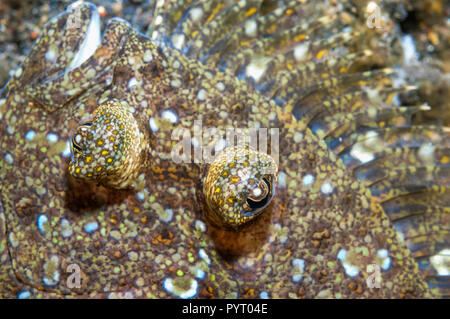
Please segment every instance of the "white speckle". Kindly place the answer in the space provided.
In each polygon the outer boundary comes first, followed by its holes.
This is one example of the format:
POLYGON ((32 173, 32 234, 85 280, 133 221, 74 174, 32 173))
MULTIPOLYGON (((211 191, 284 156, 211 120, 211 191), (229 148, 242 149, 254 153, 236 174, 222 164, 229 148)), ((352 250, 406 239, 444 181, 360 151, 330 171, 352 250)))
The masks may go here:
POLYGON ((204 271, 200 269, 196 269, 195 274, 196 278, 200 279, 204 279, 205 275, 205 272, 204 271))
POLYGON ((168 292, 173 294, 183 299, 191 298, 195 296, 197 292, 198 284, 196 280, 192 280, 190 284, 190 286, 188 290, 181 290, 177 287, 174 286, 174 281, 176 281, 170 278, 166 278, 163 283, 163 286, 168 292))
POLYGON ((348 275, 352 277, 358 275, 359 271, 359 269, 355 266, 346 261, 347 256, 347 252, 345 249, 341 249, 338 253, 337 256, 338 260, 340 260, 347 274, 348 275))
POLYGON ((19 299, 26 299, 30 297, 31 295, 29 291, 24 291, 20 293, 19 293, 17 297, 19 299))
POLYGON ((11 232, 8 237, 8 239, 10 243, 13 248, 17 248, 18 247, 20 242, 18 241, 16 236, 14 232, 11 232))
POLYGON ((246 36, 251 37, 255 37, 257 34, 257 24, 255 20, 248 20, 245 24, 245 32, 246 36))
POLYGON ((267 63, 268 63, 270 59, 262 57, 258 57, 260 58, 255 58, 247 65, 246 69, 246 73, 248 77, 253 77, 256 82, 259 82, 260 78, 262 77, 266 70, 267 63))
POLYGON ((203 15, 203 10, 200 8, 194 8, 190 11, 191 19, 195 22, 196 22, 201 19, 201 18, 203 15))
POLYGON ((163 20, 163 17, 160 15, 158 15, 155 20, 155 24, 156 26, 161 24, 163 20))
POLYGON ((173 45, 176 49, 181 50, 183 48, 185 40, 185 38, 184 34, 176 34, 172 36, 172 41, 173 45))
POLYGON ((356 143, 351 149, 350 155, 358 160, 362 163, 366 163, 374 159, 375 157, 372 151, 368 150, 360 143, 356 143))
POLYGON ((47 136, 47 140, 51 143, 57 142, 58 141, 58 137, 57 135, 53 133, 49 133, 47 136))
POLYGON ((9 164, 11 164, 9 165, 13 164, 13 158, 11 154, 7 153, 6 153, 4 157, 5 161, 9 164))
POLYGON ((388 256, 388 250, 386 249, 381 249, 377 251, 377 253, 378 257, 383 258, 389 257, 388 256))
POLYGON ((197 98, 198 99, 201 101, 204 101, 206 98, 206 91, 205 89, 201 89, 198 91, 197 98))
POLYGON ((199 257, 204 260, 205 260, 208 265, 212 262, 211 261, 205 250, 202 247, 199 251, 199 257))
POLYGON ((177 115, 172 111, 170 110, 166 110, 161 113, 162 118, 163 118, 174 124, 177 123, 178 119, 177 115))
POLYGON ((338 252, 337 256, 338 260, 342 261, 346 259, 347 253, 348 252, 344 249, 342 249, 338 252))
POLYGON ((22 69, 20 66, 16 71, 14 75, 16 76, 14 77, 18 77, 17 78, 21 76, 22 74, 22 69))
POLYGON ((6 128, 6 132, 10 135, 13 135, 14 133, 14 129, 13 127, 8 125, 6 128))
POLYGON ((355 266, 348 263, 343 263, 343 266, 348 276, 349 275, 350 277, 354 277, 358 275, 359 273, 359 269, 355 266))
POLYGON ((301 142, 303 138, 303 134, 298 132, 294 135, 294 141, 295 143, 299 143, 301 142))
POLYGON ((31 130, 27 132, 25 136, 26 139, 32 141, 35 136, 35 132, 32 130, 31 130))
POLYGON ((287 176, 285 172, 281 171, 279 171, 278 176, 278 186, 281 188, 286 188, 287 182, 286 180, 287 176))
POLYGON ((404 62, 408 64, 412 62, 417 61, 419 55, 418 55, 415 44, 414 39, 411 35, 407 34, 401 38, 401 44, 403 49, 404 55, 404 62))
POLYGON ((157 132, 159 128, 154 118, 152 116, 149 120, 149 124, 151 129, 153 132, 157 132))
POLYGON ((174 79, 172 80, 171 81, 171 86, 174 88, 179 88, 181 85, 182 84, 180 80, 178 79, 174 79))
POLYGON ((430 260, 431 263, 439 276, 449 276, 450 274, 449 266, 450 264, 450 249, 443 249, 437 254, 431 257, 430 260))
POLYGON ((221 139, 215 144, 214 149, 216 153, 220 152, 221 151, 225 148, 226 144, 226 140, 222 138, 223 139, 221 139))
POLYGON ((50 48, 44 55, 45 59, 50 63, 54 63, 56 62, 57 54, 54 49, 50 48))
POLYGON ((144 193, 143 192, 139 192, 137 193, 137 197, 140 201, 144 201, 145 197, 144 193))
POLYGON ((292 260, 292 264, 294 267, 294 269, 292 279, 295 282, 299 282, 302 280, 303 272, 304 274, 305 260, 296 258, 292 260))
POLYGON ((321 187, 321 192, 325 194, 329 194, 332 193, 333 189, 333 188, 330 183, 324 183, 321 187))
POLYGON ((260 299, 268 299, 270 298, 268 293, 266 291, 262 291, 260 294, 260 299))
POLYGON ((223 82, 219 82, 216 84, 216 88, 220 91, 224 91, 225 89, 225 84, 223 82))
POLYGON ((51 256, 49 260, 47 260, 43 267, 44 269, 44 275, 43 280, 44 284, 48 286, 52 286, 56 285, 59 281, 60 275, 59 270, 57 269, 59 265, 59 260, 58 256, 54 255, 52 256, 51 256), (49 274, 49 270, 53 270, 53 272, 49 274))
POLYGON ((159 217, 162 221, 166 222, 166 223, 171 221, 173 217, 173 210, 171 209, 165 209, 163 213, 159 215, 159 217))
POLYGON ((38 228, 41 233, 45 233, 45 229, 47 222, 48 224, 48 219, 46 215, 43 214, 38 217, 37 224, 38 228))
POLYGON ((313 183, 314 181, 314 176, 310 174, 308 174, 304 176, 303 181, 303 185, 309 185, 313 183))
POLYGON ((129 80, 128 85, 128 89, 133 89, 140 85, 141 85, 141 81, 139 81, 134 77, 133 77, 129 80))
POLYGON ((70 141, 66 141, 66 146, 64 150, 61 154, 63 157, 67 157, 71 156, 71 143, 70 141))
POLYGON ((181 66, 179 61, 177 60, 173 62, 173 65, 172 65, 174 69, 177 69, 181 66))
POLYGON ((98 228, 98 223, 96 221, 88 223, 84 227, 84 231, 88 233, 90 233, 96 231, 98 228))
POLYGON ((202 221, 198 220, 196 220, 194 225, 196 230, 198 230, 202 232, 205 232, 206 230, 206 226, 202 221))
POLYGON ((70 221, 66 219, 62 219, 61 222, 61 234, 64 238, 68 238, 68 237, 72 236, 73 232, 72 228, 70 224, 70 221))
POLYGON ((306 56, 308 51, 309 44, 310 43, 306 42, 296 46, 294 49, 294 57, 297 61, 305 59, 306 56))
POLYGON ((386 270, 390 268, 391 260, 390 256, 389 258, 389 253, 387 249, 381 249, 377 251, 378 258, 382 259, 381 269, 386 270))
POLYGON ((150 50, 146 50, 144 53, 143 57, 143 61, 146 63, 152 62, 153 58, 152 54, 150 50))
POLYGON ((366 9, 368 13, 372 13, 373 12, 377 9, 378 5, 377 6, 376 2, 372 1, 370 1, 367 6, 367 9, 366 9))
POLYGON ((261 195, 262 191, 260 188, 255 188, 253 191, 253 196, 257 197, 261 195))
POLYGON ((425 162, 432 163, 434 159, 434 152, 436 148, 433 144, 429 143, 427 143, 422 145, 421 145, 418 152, 418 156, 425 162))

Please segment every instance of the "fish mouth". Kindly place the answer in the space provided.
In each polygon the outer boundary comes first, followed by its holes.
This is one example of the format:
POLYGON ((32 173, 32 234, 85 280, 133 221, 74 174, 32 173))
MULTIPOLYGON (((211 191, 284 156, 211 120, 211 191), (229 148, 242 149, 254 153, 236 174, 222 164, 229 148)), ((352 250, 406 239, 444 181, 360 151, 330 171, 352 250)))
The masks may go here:
POLYGON ((88 2, 78 1, 69 6, 61 15, 53 19, 60 19, 61 23, 65 23, 60 34, 51 38, 50 44, 44 55, 47 63, 53 63, 60 66, 56 69, 50 69, 46 76, 45 81, 51 81, 66 73, 78 68, 92 56, 101 44, 101 22, 97 7, 93 4, 88 2))
POLYGON ((82 41, 69 66, 67 67, 66 72, 68 72, 78 67, 91 57, 100 45, 101 41, 100 15, 95 5, 91 3, 85 3, 82 1, 77 1, 69 6, 68 9, 69 15, 66 24, 66 28, 69 23, 74 23, 74 27, 76 28, 78 24, 87 23, 87 30, 82 41), (79 13, 83 10, 83 6, 90 11, 89 21, 83 22, 79 13))

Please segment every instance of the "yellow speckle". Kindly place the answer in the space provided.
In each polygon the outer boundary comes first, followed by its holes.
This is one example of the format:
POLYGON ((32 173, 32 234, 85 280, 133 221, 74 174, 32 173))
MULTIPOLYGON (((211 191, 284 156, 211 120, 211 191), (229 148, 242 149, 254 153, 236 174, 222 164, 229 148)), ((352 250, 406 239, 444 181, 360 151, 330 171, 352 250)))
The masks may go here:
POLYGON ((89 140, 92 140, 93 136, 92 133, 90 133, 87 135, 87 139, 89 140))
POLYGON ((112 158, 108 158, 107 161, 107 163, 110 163, 114 160, 112 158))
POLYGON ((243 164, 244 166, 248 166, 250 164, 246 161, 244 161, 243 164))
POLYGON ((97 167, 97 172, 100 172, 103 168, 104 167, 101 166, 97 167))
POLYGON ((111 130, 112 126, 110 125, 108 125, 107 128, 107 130, 111 130))
POLYGON ((231 182, 237 183, 238 181, 239 183, 240 178, 236 176, 234 176, 231 178, 231 182))
POLYGON ((117 135, 118 131, 117 130, 113 130, 113 134, 116 135, 117 135))
POLYGON ((114 136, 112 136, 109 138, 112 143, 115 139, 114 136))
POLYGON ((81 169, 79 167, 75 169, 75 171, 77 174, 81 172, 80 171, 81 169))
POLYGON ((232 168, 235 166, 235 163, 233 162, 229 164, 229 167, 232 168))
POLYGON ((218 186, 215 190, 215 192, 216 194, 220 192, 221 188, 219 187, 218 186))
POLYGON ((245 17, 248 17, 252 15, 257 12, 257 8, 253 7, 251 8, 245 13, 245 17))
POLYGON ((449 157, 445 156, 444 155, 441 159, 441 163, 444 164, 450 163, 449 162, 449 157))
POLYGON ((124 129, 124 125, 122 123, 120 126, 120 129, 124 129))
POLYGON ((97 146, 98 145, 100 146, 104 144, 103 140, 101 139, 100 138, 97 142, 97 146))
POLYGON ((319 59, 325 56, 328 52, 325 48, 324 50, 319 51, 317 55, 318 60, 319 59))
POLYGON ((226 171, 225 170, 222 174, 223 177, 227 177, 228 176, 228 172, 226 171))
POLYGON ((100 153, 103 155, 105 155, 109 154, 109 151, 108 150, 104 150, 100 153))
POLYGON ((285 16, 289 16, 292 15, 294 11, 292 9, 288 9, 289 10, 286 10, 285 14, 287 15, 285 16))
POLYGON ((88 173, 87 175, 88 177, 92 177, 94 175, 92 173, 88 173))
POLYGON ((86 158, 86 163, 90 163, 92 160, 92 156, 90 155, 89 154, 86 158))
POLYGON ((306 39, 306 35, 302 34, 295 36, 294 39, 295 42, 298 42, 303 40, 306 39))

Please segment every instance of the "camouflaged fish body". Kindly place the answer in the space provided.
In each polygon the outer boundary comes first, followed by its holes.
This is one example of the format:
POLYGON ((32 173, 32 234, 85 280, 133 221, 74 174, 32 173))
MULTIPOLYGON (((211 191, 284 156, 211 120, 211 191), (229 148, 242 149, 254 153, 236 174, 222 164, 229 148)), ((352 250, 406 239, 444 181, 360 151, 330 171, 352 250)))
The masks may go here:
MULTIPOLYGON (((352 61, 369 56, 370 51, 352 52, 355 30, 341 31, 339 23, 315 10, 325 4, 281 3, 256 1, 223 2, 215 1, 157 2, 149 37, 142 35, 121 19, 111 19, 95 52, 84 61, 73 62, 95 18, 95 6, 83 3, 50 20, 24 63, 0 94, 1 166, 0 258, 1 297, 14 297, 194 297, 282 298, 423 297, 448 293, 446 279, 435 271, 431 257, 448 246, 448 132, 441 128, 411 126, 408 118, 422 107, 392 107, 392 96, 409 88, 390 88, 390 69, 348 74, 352 61), (261 215, 252 223, 235 232, 209 223, 203 189, 204 163, 173 163, 171 152, 178 142, 171 134, 184 127, 195 140, 194 125, 199 119, 204 127, 216 127, 224 137, 226 128, 279 128, 279 154, 277 194, 261 215), (75 128, 102 103, 114 100, 125 102, 149 146, 133 190, 118 190, 73 178, 67 170, 71 158, 68 146, 75 128), (81 271, 81 288, 69 285, 72 263, 81 271), (83 21, 76 33, 68 24, 76 9, 83 21), (378 288, 368 283, 380 283, 378 288)), ((195 143, 209 144, 206 138, 195 143)))

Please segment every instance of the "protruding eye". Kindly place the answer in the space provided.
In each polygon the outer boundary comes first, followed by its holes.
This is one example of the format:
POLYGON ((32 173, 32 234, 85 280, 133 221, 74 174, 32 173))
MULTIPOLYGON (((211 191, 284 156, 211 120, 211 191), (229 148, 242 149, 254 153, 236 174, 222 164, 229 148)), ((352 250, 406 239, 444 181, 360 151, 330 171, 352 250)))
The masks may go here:
POLYGON ((130 188, 136 178, 142 163, 142 153, 145 143, 145 137, 140 131, 137 123, 130 111, 130 107, 124 102, 120 102, 115 100, 111 100, 99 106, 94 112, 90 120, 77 126, 72 137, 72 162, 69 166, 69 171, 72 176, 82 179, 91 181, 95 181, 106 186, 117 188, 130 188))
POLYGON ((274 160, 269 155, 254 150, 248 147, 234 147, 226 149, 220 153, 208 169, 204 182, 204 193, 208 209, 207 215, 212 221, 221 226, 235 228, 245 224, 252 220, 262 213, 272 200, 274 195, 278 168, 274 160))

